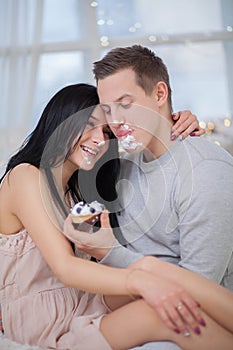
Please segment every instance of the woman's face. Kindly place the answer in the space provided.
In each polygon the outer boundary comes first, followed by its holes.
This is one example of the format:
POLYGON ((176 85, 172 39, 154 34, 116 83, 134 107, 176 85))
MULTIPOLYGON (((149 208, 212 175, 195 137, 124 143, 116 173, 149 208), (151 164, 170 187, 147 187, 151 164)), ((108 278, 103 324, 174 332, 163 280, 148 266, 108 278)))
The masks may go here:
POLYGON ((79 168, 84 170, 88 170, 92 169, 95 164, 103 155, 107 150, 109 146, 109 137, 110 129, 107 124, 104 114, 101 108, 98 105, 93 111, 90 117, 82 135, 78 143, 77 142, 79 136, 73 141, 71 153, 67 161, 69 163, 69 167, 73 168, 73 172, 79 168))

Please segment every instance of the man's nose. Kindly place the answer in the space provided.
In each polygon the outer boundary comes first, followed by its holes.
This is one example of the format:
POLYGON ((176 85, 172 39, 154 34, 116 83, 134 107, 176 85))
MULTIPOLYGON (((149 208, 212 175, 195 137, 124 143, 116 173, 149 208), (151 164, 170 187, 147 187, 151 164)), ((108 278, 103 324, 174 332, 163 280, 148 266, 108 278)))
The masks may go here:
POLYGON ((124 124, 125 124, 125 120, 124 117, 120 116, 116 116, 111 122, 112 126, 114 127, 118 127, 124 124))
POLYGON ((111 113, 110 113, 106 115, 107 121, 108 123, 116 126, 117 127, 125 123, 125 118, 120 109, 118 103, 115 103, 111 105, 111 113))
POLYGON ((109 120, 109 126, 115 136, 119 133, 119 130, 121 130, 123 126, 124 124, 125 126, 125 121, 124 117, 119 117, 114 119, 110 122, 109 120))

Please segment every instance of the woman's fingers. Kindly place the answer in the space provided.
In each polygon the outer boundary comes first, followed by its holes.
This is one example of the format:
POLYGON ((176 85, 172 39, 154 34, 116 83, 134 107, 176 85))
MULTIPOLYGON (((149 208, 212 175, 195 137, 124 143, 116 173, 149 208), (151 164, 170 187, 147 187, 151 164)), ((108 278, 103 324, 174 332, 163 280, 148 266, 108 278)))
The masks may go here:
MULTIPOLYGON (((196 326, 200 325, 205 327, 206 325, 201 312, 200 305, 199 303, 194 301, 187 293, 183 293, 182 298, 184 305, 187 305, 188 309, 189 310, 190 310, 195 320, 196 324, 196 326)), ((183 307, 179 306, 180 311, 182 314, 182 308, 183 307)))
POLYGON ((179 328, 177 327, 176 323, 169 315, 169 314, 163 304, 158 304, 156 307, 156 311, 157 311, 159 315, 162 320, 167 326, 169 328, 177 333, 179 333, 181 332, 179 328))
POLYGON ((156 310, 159 314, 161 318, 166 324, 168 327, 177 333, 181 333, 185 336, 189 336, 191 332, 193 332, 198 335, 202 334, 200 326, 205 326, 205 322, 200 311, 199 304, 195 302, 190 298, 188 294, 182 291, 181 293, 173 293, 161 299, 156 304, 156 310))
POLYGON ((184 302, 180 301, 174 307, 175 312, 178 314, 178 322, 177 326, 181 329, 182 334, 187 335, 187 333, 190 329, 191 330, 198 335, 201 334, 201 330, 200 330, 198 322, 193 313, 190 309, 184 302), (181 320, 182 324, 179 321, 181 320), (179 322, 180 324, 180 326, 179 326, 179 322))
POLYGON ((106 210, 105 210, 101 213, 100 220, 101 224, 101 228, 109 228, 111 227, 109 219, 109 212, 106 210))
POLYGON ((205 134, 205 129, 204 129, 200 127, 198 128, 200 129, 195 129, 194 131, 190 133, 190 136, 203 136, 201 135, 205 134))
POLYGON ((200 128, 198 119, 197 119, 196 115, 192 114, 189 110, 184 110, 186 111, 178 112, 172 115, 173 119, 177 122, 173 125, 171 132, 172 132, 171 137, 172 140, 176 139, 180 134, 183 140, 184 139, 189 135, 194 136, 200 136, 204 134, 204 129, 200 128))
POLYGON ((0 332, 4 332, 2 320, 1 306, 0 304, 0 332))
POLYGON ((79 250, 83 251, 99 260, 101 260, 109 251, 115 243, 115 237, 109 221, 109 216, 108 211, 104 211, 100 216, 101 226, 99 230, 95 232, 92 231, 92 226, 86 223, 88 230, 83 230, 79 227, 82 226, 83 229, 83 223, 74 228, 72 222, 71 218, 68 216, 64 224, 64 233, 67 238, 74 243, 79 250))
POLYGON ((88 243, 88 239, 89 235, 88 233, 79 231, 79 230, 74 228, 71 217, 71 215, 69 215, 66 219, 64 223, 64 226, 63 231, 66 237, 74 243, 76 244, 85 245, 88 243))
POLYGON ((189 328, 181 314, 180 314, 175 306, 171 303, 166 303, 165 308, 169 318, 171 319, 174 324, 176 332, 179 333, 181 333, 185 335, 187 333, 188 329, 189 328))

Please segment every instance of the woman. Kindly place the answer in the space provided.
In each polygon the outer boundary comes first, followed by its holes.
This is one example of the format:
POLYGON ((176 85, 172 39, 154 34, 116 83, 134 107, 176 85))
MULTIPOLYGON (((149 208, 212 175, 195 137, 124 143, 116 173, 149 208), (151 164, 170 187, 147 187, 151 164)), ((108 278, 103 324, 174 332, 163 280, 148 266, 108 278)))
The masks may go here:
MULTIPOLYGON (((228 308, 233 296, 222 288, 203 279, 196 281, 199 277, 180 270, 174 272, 170 266, 157 261, 151 263, 150 258, 141 260, 128 269, 120 269, 99 265, 77 252, 76 257, 74 247, 66 237, 75 234, 70 218, 66 219, 63 233, 63 222, 74 202, 81 200, 89 201, 99 196, 108 203, 116 199, 115 184, 118 171, 117 144, 106 123, 101 109, 97 106, 98 98, 95 88, 84 83, 65 87, 53 97, 46 107, 35 129, 15 156, 10 159, 4 176, 1 180, 0 203, 0 285, 3 322, 6 336, 20 343, 27 343, 45 348, 68 349, 127 349, 147 342, 166 339, 176 342, 185 349, 218 349, 220 342, 224 349, 230 349, 233 338, 233 330, 228 318, 233 315, 233 311, 228 308), (211 286, 215 297, 207 298, 206 291, 211 286), (204 302, 203 308, 210 316, 200 310, 198 301, 204 302), (166 272, 164 278, 159 275, 162 270, 166 272), (189 283, 193 286, 193 291, 188 292, 184 289, 190 290, 189 283), (89 184, 83 190, 82 181, 89 184), (227 318, 218 314, 227 312, 227 318), (181 281, 184 275, 187 281, 181 281), (96 185, 89 187, 94 181, 96 185), (174 281, 175 274, 178 282, 174 281), (218 308, 218 312, 211 309, 218 308)), ((112 231, 106 211, 101 216, 101 230, 112 231)), ((111 244, 115 237, 112 233, 107 244, 111 244)))

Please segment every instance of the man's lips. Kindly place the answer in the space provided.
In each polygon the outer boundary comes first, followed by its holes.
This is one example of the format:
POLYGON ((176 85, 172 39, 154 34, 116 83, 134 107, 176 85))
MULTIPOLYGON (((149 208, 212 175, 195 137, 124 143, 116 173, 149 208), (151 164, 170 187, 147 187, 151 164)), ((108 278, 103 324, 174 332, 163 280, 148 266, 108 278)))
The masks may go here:
POLYGON ((121 130, 117 135, 116 134, 117 138, 122 138, 132 134, 132 130, 121 130))

